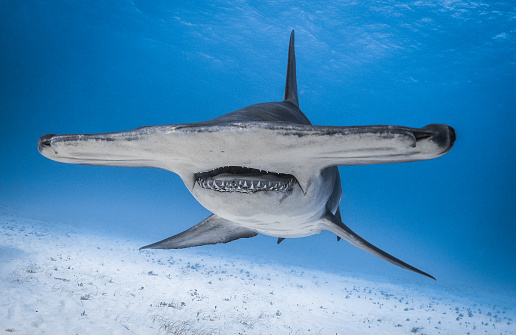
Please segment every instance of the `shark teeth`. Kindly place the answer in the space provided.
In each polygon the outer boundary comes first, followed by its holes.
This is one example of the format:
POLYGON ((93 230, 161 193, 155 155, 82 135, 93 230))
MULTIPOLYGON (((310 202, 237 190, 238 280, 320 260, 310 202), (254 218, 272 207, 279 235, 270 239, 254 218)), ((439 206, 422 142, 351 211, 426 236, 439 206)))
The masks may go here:
POLYGON ((222 192, 237 192, 250 194, 262 191, 269 191, 286 193, 292 190, 293 185, 297 183, 297 179, 293 175, 252 168, 237 166, 224 166, 212 170, 196 173, 194 177, 197 184, 202 188, 222 192))
POLYGON ((261 191, 272 191, 285 193, 290 191, 296 182, 295 178, 286 179, 288 180, 266 181, 242 179, 226 180, 206 179, 200 178, 196 180, 197 184, 203 188, 221 192, 233 192, 246 193, 250 194, 261 191))

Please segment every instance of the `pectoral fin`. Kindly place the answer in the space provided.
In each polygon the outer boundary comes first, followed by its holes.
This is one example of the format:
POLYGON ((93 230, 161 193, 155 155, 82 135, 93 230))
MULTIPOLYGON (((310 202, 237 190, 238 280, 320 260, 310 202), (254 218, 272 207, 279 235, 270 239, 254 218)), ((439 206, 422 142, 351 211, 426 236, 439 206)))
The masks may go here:
POLYGON ((256 236, 258 233, 254 230, 243 227, 235 223, 217 216, 214 214, 212 215, 195 226, 181 233, 158 242, 143 247, 140 249, 179 249, 212 244, 227 243, 240 238, 248 238, 256 236))
POLYGON ((346 240, 353 245, 378 257, 400 267, 417 273, 426 276, 435 280, 435 278, 429 274, 422 271, 404 262, 380 249, 365 240, 358 235, 345 225, 334 215, 329 212, 320 219, 325 227, 324 229, 332 232, 341 238, 346 240))

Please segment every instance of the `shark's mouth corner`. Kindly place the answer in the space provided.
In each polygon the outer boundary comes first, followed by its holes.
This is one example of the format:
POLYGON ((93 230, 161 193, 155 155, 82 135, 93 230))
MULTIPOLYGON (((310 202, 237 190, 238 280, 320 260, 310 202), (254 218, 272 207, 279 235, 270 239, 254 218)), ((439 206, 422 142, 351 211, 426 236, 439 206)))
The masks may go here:
POLYGON ((273 172, 253 168, 234 166, 227 166, 204 172, 195 173, 195 180, 196 184, 205 189, 223 192, 237 192, 250 194, 262 191, 270 191, 286 193, 291 191, 293 187, 298 181, 293 175, 273 172))

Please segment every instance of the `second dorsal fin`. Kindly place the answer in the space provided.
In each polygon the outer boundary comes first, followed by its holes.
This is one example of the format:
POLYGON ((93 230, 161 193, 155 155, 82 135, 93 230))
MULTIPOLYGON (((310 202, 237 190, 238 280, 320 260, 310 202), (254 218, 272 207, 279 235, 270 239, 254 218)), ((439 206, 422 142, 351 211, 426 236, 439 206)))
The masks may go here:
POLYGON ((290 102, 297 107, 299 107, 297 88, 296 69, 295 51, 294 42, 294 30, 292 30, 290 38, 288 57, 287 74, 286 78, 286 82, 284 96, 284 102, 290 102))

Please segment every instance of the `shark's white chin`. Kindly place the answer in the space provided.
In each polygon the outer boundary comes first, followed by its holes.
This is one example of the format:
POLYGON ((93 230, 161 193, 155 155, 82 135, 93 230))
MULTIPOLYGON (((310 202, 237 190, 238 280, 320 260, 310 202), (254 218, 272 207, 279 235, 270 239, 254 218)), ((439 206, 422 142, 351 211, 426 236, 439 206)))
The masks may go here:
POLYGON ((336 169, 329 169, 316 178, 314 178, 307 189, 303 190, 298 182, 293 182, 287 191, 274 190, 266 191, 246 192, 242 191, 224 192, 218 191, 195 184, 191 192, 198 202, 219 217, 238 224, 243 227, 271 236, 286 238, 304 237, 319 233, 322 229, 317 220, 329 209, 334 212, 340 198, 340 182, 335 175, 336 169), (338 190, 335 203, 329 205, 335 186, 338 190))
MULTIPOLYGON (((285 184, 289 186, 288 190, 281 190, 274 185, 278 185, 279 181, 271 186, 265 186, 269 190, 251 190, 251 185, 258 185, 258 182, 243 182, 242 186, 238 185, 233 185, 232 182, 227 182, 224 187, 235 189, 226 191, 214 189, 216 186, 207 186, 217 184, 216 180, 201 182, 202 186, 196 183, 191 192, 194 197, 206 208, 216 214, 229 220, 234 220, 234 222, 254 222, 261 221, 273 223, 274 222, 280 222, 285 219, 289 220, 301 213, 306 212, 298 207, 299 203, 314 200, 307 196, 306 198, 298 183, 285 184)), ((259 182, 262 189, 263 182, 259 182)), ((324 203, 318 205, 324 207, 324 203)))

